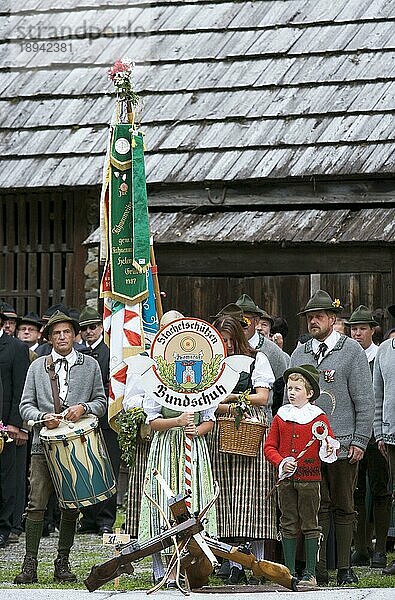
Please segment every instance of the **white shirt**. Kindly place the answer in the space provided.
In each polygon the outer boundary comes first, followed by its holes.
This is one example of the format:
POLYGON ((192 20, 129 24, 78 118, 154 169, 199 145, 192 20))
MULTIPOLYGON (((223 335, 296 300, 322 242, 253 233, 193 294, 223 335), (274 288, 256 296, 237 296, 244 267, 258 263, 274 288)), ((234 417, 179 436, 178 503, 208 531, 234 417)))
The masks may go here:
POLYGON ((85 341, 85 346, 88 348, 94 349, 95 348, 100 344, 103 339, 103 335, 102 335, 91 345, 90 345, 86 342, 85 341))
POLYGON ((333 330, 331 334, 324 340, 318 340, 313 337, 312 344, 312 349, 314 354, 318 354, 320 344, 324 342, 327 346, 327 349, 324 355, 320 355, 318 360, 318 364, 320 364, 325 356, 327 356, 333 349, 337 343, 340 338, 340 333, 334 330, 333 330))
POLYGON ((53 350, 52 349, 51 355, 54 362, 59 361, 55 366, 55 371, 58 376, 59 380, 59 394, 61 405, 65 405, 67 397, 68 391, 68 385, 70 368, 75 364, 77 357, 76 353, 73 348, 72 351, 66 356, 62 356, 53 350), (64 358, 67 364, 64 362, 64 358))
POLYGON ((379 347, 376 344, 372 343, 366 350, 365 348, 365 353, 367 357, 367 359, 369 363, 375 359, 377 352, 379 347))
POLYGON ((256 349, 260 341, 260 339, 259 335, 257 331, 256 330, 254 334, 248 341, 248 342, 252 348, 256 349))

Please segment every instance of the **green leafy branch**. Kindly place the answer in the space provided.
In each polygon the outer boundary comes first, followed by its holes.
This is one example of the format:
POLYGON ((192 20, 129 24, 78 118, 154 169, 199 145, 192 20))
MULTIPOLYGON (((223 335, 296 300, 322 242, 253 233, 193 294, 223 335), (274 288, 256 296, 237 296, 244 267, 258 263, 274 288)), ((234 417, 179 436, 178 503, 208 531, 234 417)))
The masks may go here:
POLYGON ((146 421, 146 415, 143 409, 139 407, 134 407, 118 414, 116 420, 119 429, 118 440, 121 452, 121 457, 130 468, 134 466, 136 453, 137 438, 141 425, 146 421))

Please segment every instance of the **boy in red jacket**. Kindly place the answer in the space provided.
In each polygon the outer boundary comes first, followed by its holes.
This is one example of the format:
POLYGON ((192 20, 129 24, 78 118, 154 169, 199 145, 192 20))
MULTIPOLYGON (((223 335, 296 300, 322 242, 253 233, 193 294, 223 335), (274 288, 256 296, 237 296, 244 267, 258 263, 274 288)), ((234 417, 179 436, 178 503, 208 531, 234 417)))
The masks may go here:
POLYGON ((279 481, 278 494, 283 551, 286 566, 295 574, 295 559, 298 532, 301 530, 305 538, 306 567, 300 582, 304 585, 316 585, 315 571, 320 533, 318 522, 318 513, 320 505, 320 484, 321 478, 320 461, 331 462, 336 461, 336 449, 341 445, 334 438, 326 413, 312 403, 320 396, 319 373, 315 367, 310 365, 302 365, 285 371, 284 375, 289 403, 280 408, 273 421, 264 446, 264 452, 267 459, 278 468, 279 481))

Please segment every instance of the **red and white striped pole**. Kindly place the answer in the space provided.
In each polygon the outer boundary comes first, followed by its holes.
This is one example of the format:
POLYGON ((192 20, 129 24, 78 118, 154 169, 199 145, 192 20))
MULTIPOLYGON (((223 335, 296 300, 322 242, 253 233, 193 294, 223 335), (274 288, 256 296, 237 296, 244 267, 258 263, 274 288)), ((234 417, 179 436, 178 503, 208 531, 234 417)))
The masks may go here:
POLYGON ((189 434, 185 434, 185 492, 187 497, 186 502, 187 507, 191 510, 192 504, 191 500, 192 490, 192 443, 193 437, 189 434))

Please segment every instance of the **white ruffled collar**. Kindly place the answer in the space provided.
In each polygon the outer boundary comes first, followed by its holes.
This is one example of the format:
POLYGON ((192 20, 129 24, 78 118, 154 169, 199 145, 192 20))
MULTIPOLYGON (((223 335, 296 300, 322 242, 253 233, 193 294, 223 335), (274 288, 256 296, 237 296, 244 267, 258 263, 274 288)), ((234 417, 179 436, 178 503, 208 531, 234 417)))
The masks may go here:
POLYGON ((323 410, 314 404, 308 403, 301 408, 288 404, 281 406, 278 411, 277 414, 282 420, 287 421, 295 422, 299 424, 306 424, 312 421, 321 414, 325 414, 323 410))

